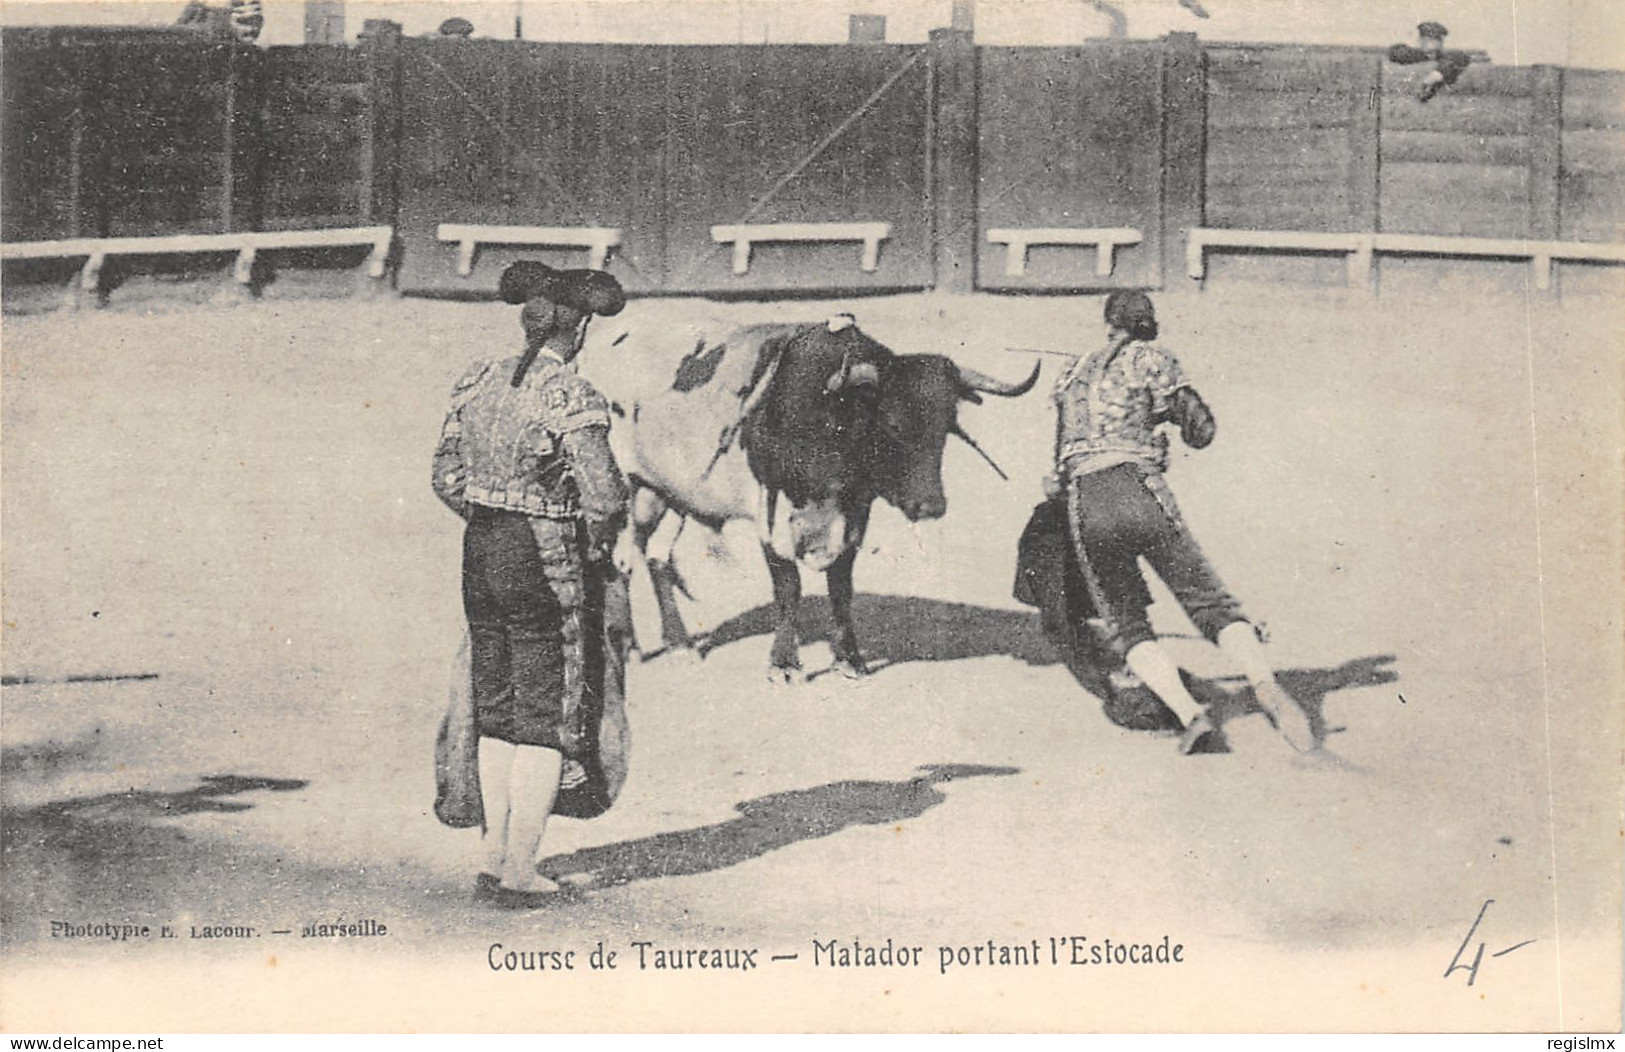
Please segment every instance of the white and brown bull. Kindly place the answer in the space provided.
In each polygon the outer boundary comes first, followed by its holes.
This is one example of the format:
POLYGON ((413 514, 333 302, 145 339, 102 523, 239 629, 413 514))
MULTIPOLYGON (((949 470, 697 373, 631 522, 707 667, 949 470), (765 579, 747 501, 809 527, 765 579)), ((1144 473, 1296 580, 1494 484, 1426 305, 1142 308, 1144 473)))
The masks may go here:
POLYGON ((866 673, 852 622, 853 568, 875 498, 886 500, 913 522, 943 517, 948 506, 942 483, 942 458, 947 435, 957 435, 985 456, 956 420, 960 401, 980 403, 982 394, 1017 397, 1034 387, 1039 369, 1020 383, 1002 383, 934 354, 897 355, 862 332, 847 314, 824 323, 754 325, 736 329, 715 344, 700 343, 679 366, 670 386, 635 400, 617 425, 623 467, 633 487, 633 539, 652 576, 666 648, 691 646, 675 604, 677 577, 667 558, 649 558, 648 542, 668 510, 717 530, 730 520, 754 520, 773 583, 777 629, 770 656, 770 679, 790 680, 800 668, 796 619, 801 589, 798 563, 826 574, 834 627, 832 642, 836 670, 855 678, 866 673))

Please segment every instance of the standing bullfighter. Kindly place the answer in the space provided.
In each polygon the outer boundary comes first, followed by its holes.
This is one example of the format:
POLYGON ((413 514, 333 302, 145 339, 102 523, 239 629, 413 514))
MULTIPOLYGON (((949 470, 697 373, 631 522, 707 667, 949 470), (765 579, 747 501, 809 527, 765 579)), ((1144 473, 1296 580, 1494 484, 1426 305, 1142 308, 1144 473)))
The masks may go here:
POLYGON ((537 872, 536 862, 550 813, 590 815, 604 808, 606 773, 595 713, 603 708, 603 589, 611 548, 626 519, 627 488, 607 442, 610 420, 608 400, 576 372, 574 363, 592 314, 618 314, 625 300, 616 280, 600 271, 556 271, 539 263, 510 265, 501 278, 502 299, 522 306, 525 347, 521 354, 478 362, 457 382, 434 460, 434 491, 465 520, 462 590, 470 640, 486 867, 476 883, 476 894, 516 906, 535 905, 558 887, 537 872))
POLYGON ((1078 563, 1098 613, 1129 668, 1178 715, 1186 727, 1180 745, 1185 754, 1202 750, 1217 728, 1189 691, 1172 659, 1158 643, 1147 616, 1151 598, 1137 561, 1143 557, 1167 584, 1195 625, 1239 666, 1252 685, 1258 703, 1293 747, 1307 752, 1317 744, 1304 710, 1280 686, 1262 650, 1258 634, 1208 562, 1185 524, 1164 477, 1168 459, 1168 439, 1156 430, 1164 422, 1178 426, 1185 444, 1200 450, 1213 440, 1216 425, 1208 406, 1186 379, 1175 355, 1153 343, 1159 331, 1152 302, 1144 293, 1125 291, 1108 296, 1103 314, 1110 333, 1106 347, 1078 359, 1056 385, 1057 423, 1054 472, 1046 481, 1046 491, 1065 494, 1078 563))

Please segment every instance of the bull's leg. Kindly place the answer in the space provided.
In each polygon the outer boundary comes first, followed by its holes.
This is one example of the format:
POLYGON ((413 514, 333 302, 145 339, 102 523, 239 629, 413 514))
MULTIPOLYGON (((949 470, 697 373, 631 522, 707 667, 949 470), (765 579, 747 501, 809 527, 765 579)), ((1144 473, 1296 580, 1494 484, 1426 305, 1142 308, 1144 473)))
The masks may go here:
POLYGON ((651 558, 648 551, 649 542, 668 510, 667 502, 651 489, 639 488, 634 495, 632 503, 633 535, 634 543, 648 570, 661 622, 662 650, 667 651, 692 649, 692 643, 678 609, 675 593, 677 579, 667 552, 651 558))
POLYGON ((853 571, 860 544, 851 544, 826 572, 833 623, 831 641, 835 670, 844 676, 855 679, 865 676, 868 670, 857 643, 852 616, 852 602, 854 594, 853 571))
POLYGON ((796 620, 799 607, 801 587, 799 570, 795 561, 783 559, 764 544, 763 549, 773 584, 776 620, 776 631, 770 654, 769 680, 775 682, 790 682, 798 678, 801 668, 799 657, 799 639, 796 620))

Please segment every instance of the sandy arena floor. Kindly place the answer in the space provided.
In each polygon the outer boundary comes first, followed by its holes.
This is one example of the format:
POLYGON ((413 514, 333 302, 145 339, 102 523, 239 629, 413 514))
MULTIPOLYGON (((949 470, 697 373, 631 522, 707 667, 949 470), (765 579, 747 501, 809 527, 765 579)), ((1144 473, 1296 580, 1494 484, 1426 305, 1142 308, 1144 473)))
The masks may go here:
MULTIPOLYGON (((829 662, 822 596, 805 604, 807 684, 774 689, 765 682, 770 590, 748 526, 730 527, 722 547, 691 529, 677 550, 694 593, 687 620, 720 641, 704 662, 662 656, 632 668, 633 776, 615 810, 593 822, 556 821, 548 837, 554 865, 601 885, 531 914, 498 912, 468 902, 477 836, 435 824, 429 751, 460 633, 458 522, 432 498, 427 470, 448 389, 468 360, 517 343, 513 308, 442 301, 273 302, 6 318, 4 329, 4 873, 0 1026, 10 1031, 248 1029, 1056 1029, 1611 1030, 1620 1026, 1621 311, 1599 298, 1533 305, 1469 291, 1355 304, 1333 294, 1237 287, 1162 299, 1163 331, 1219 417, 1214 447, 1178 453, 1169 478, 1212 561, 1273 637, 1272 655, 1331 730, 1327 757, 1294 758, 1257 717, 1234 724, 1230 754, 1181 758, 1170 740, 1117 731, 1053 656, 1032 612, 1009 597, 1017 539, 1048 463, 1055 357, 1034 394, 962 409, 961 420, 1012 476, 1003 483, 962 443, 945 454, 948 517, 918 531, 883 507, 858 565, 858 630, 880 672, 857 684, 815 673, 829 662), (1181 965, 1074 967, 1050 964, 1051 938, 1159 944, 1184 945, 1181 965), (760 968, 747 974, 637 970, 634 940, 662 947, 755 947, 760 968), (814 942, 923 946, 919 968, 842 969, 818 962, 814 942), (492 972, 490 946, 581 951, 572 973, 492 972), (52 936, 52 922, 170 925, 180 938, 126 941, 52 936), (941 965, 940 948, 1040 944, 1040 965, 941 965), (300 939, 305 924, 382 921, 383 939, 300 939), (617 971, 590 971, 586 954, 600 941, 623 954, 617 971), (204 925, 253 926, 250 939, 190 939, 204 925)), ((1097 342, 1099 298, 900 297, 832 304, 726 305, 644 300, 594 328, 595 341, 699 320, 819 317, 842 308, 895 351, 943 351, 980 370, 1015 379, 1033 360, 1005 346, 1083 349, 1097 342)), ((632 341, 587 353, 585 372, 613 394, 671 369, 632 341)), ((1164 602, 1158 617, 1193 670, 1222 677, 1225 665, 1164 602)), ((639 602, 640 631, 654 639, 651 605, 639 602)))

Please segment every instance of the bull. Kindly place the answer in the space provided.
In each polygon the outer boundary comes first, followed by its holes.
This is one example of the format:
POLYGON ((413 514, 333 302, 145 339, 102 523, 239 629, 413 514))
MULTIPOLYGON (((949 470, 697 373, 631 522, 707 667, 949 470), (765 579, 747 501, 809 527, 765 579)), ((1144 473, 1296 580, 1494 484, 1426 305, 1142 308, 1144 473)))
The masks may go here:
POLYGON ((826 574, 833 621, 834 669, 852 679, 868 674, 852 621, 853 569, 875 499, 882 499, 916 522, 941 518, 948 508, 942 481, 942 457, 948 435, 960 438, 1004 475, 957 421, 959 402, 980 403, 984 394, 1015 398, 1033 389, 1040 367, 1019 383, 1000 382, 936 354, 896 354, 861 331, 850 315, 838 315, 825 324, 758 324, 736 329, 714 346, 700 343, 680 365, 670 387, 636 400, 630 408, 630 446, 620 456, 633 490, 633 542, 650 572, 667 649, 691 646, 675 603, 681 581, 668 558, 649 558, 649 540, 669 511, 719 531, 730 520, 754 520, 773 585, 776 629, 770 656, 769 679, 790 682, 800 671, 796 620, 801 590, 799 564, 826 574))

